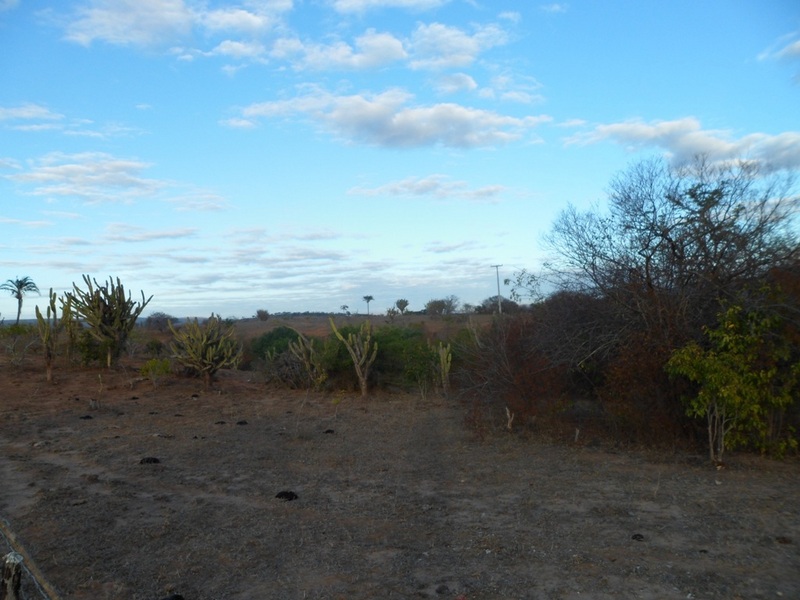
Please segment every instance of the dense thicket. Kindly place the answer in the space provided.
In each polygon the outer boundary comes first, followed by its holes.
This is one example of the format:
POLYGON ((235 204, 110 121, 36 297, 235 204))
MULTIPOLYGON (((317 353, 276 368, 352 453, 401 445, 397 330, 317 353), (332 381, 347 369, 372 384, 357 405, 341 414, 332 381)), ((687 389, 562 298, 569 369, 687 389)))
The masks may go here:
POLYGON ((791 178, 760 173, 755 165, 746 163, 715 165, 701 159, 676 170, 662 160, 648 160, 635 165, 611 181, 607 207, 582 212, 571 206, 561 213, 546 239, 553 256, 544 276, 534 277, 524 272, 517 275, 515 293, 542 289, 543 281, 557 290, 546 299, 533 305, 536 325, 525 338, 526 354, 541 353, 556 367, 568 369, 570 390, 579 382, 589 397, 601 405, 606 422, 623 436, 643 440, 684 434, 690 426, 681 398, 692 391, 683 380, 669 379, 664 368, 672 353, 690 342, 706 344, 705 332, 717 325, 719 317, 729 306, 776 316, 782 324, 782 335, 794 335, 792 323, 798 323, 798 263, 800 253, 791 178))

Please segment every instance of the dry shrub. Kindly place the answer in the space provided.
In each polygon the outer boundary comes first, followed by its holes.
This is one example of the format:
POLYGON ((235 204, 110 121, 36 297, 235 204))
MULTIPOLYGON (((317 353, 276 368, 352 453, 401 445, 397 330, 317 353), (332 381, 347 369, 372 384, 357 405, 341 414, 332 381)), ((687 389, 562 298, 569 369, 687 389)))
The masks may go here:
POLYGON ((558 413, 566 388, 566 369, 552 363, 543 351, 536 347, 535 331, 537 326, 536 318, 529 314, 497 317, 490 328, 474 332, 468 343, 459 342, 456 354, 460 357, 458 379, 463 390, 494 405, 502 411, 507 407, 515 416, 515 424, 530 422, 535 418, 551 417, 558 413))
POLYGON ((597 391, 607 415, 610 431, 618 441, 652 444, 674 443, 677 438, 685 434, 688 423, 680 399, 680 391, 669 379, 664 368, 675 346, 662 340, 655 340, 646 332, 633 333, 610 359, 605 369, 605 381, 597 391))

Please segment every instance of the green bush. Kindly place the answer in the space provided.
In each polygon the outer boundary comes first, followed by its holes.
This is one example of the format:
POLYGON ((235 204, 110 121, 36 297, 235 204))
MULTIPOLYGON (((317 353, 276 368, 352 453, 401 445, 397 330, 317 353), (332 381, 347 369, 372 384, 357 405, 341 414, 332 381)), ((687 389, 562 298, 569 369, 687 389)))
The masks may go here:
POLYGON ((140 374, 151 381, 154 388, 157 387, 157 382, 171 373, 171 365, 169 359, 161 359, 153 358, 144 363, 140 370, 140 374))
POLYGON ((297 339, 297 332, 292 328, 285 326, 280 326, 252 340, 250 345, 253 355, 260 358, 264 358, 269 354, 275 356, 288 351, 289 347, 289 343, 297 339))
POLYGON ((375 331, 374 338, 378 344, 379 350, 373 369, 376 382, 380 387, 395 386, 405 389, 413 389, 423 386, 426 390, 432 384, 436 371, 436 356, 428 343, 421 328, 417 327, 383 327, 375 331))

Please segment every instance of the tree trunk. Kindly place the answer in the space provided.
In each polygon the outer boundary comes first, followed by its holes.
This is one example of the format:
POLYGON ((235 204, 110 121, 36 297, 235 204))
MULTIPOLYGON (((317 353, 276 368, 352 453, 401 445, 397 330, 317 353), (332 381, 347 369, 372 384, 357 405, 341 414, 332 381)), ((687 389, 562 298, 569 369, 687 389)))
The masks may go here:
POLYGON ((24 558, 16 552, 9 552, 4 558, 2 582, 0 585, 0 600, 20 600, 21 572, 21 564, 24 558))

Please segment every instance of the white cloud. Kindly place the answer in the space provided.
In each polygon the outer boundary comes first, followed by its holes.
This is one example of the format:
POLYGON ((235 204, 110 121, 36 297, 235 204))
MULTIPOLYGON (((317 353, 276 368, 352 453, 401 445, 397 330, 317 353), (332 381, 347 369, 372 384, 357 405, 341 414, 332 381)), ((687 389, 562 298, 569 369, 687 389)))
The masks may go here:
POLYGON ((107 226, 107 233, 103 236, 103 240, 109 242, 140 243, 154 241, 180 239, 195 236, 198 230, 191 228, 186 228, 156 231, 150 231, 137 227, 133 227, 128 224, 122 223, 112 223, 107 226))
POLYGON ((464 73, 457 73, 450 75, 446 75, 438 79, 436 83, 436 89, 441 93, 450 94, 462 91, 472 91, 477 89, 478 85, 472 77, 464 73))
POLYGON ((430 196, 439 199, 453 198, 475 200, 493 200, 507 189, 503 185, 484 186, 480 188, 470 188, 467 182, 451 180, 447 175, 434 174, 426 177, 410 177, 373 188, 358 186, 351 189, 347 193, 372 197, 379 196, 430 196))
POLYGON ((286 38, 276 41, 271 53, 271 57, 292 59, 295 55, 294 65, 299 69, 325 70, 330 69, 357 69, 376 68, 406 58, 406 53, 400 40, 388 33, 380 33, 370 29, 355 40, 354 47, 341 41, 330 44, 306 44, 295 38, 286 38))
POLYGON ((33 195, 79 198, 88 203, 115 202, 126 202, 139 197, 151 195, 164 187, 164 182, 145 178, 140 175, 149 165, 137 160, 116 158, 104 153, 86 153, 69 155, 60 153, 51 153, 38 160, 35 165, 26 171, 9 177, 20 183, 33 185, 33 195))
POLYGON ((545 12, 556 14, 557 13, 566 13, 570 5, 562 3, 552 3, 550 4, 539 5, 539 9, 545 12))
POLYGON ((414 69, 436 69, 465 67, 473 63, 481 52, 492 47, 507 43, 508 35, 502 28, 492 24, 475 27, 474 33, 470 34, 461 29, 439 23, 419 24, 412 35, 408 45, 411 56, 410 66, 414 69))
POLYGON ((264 55, 266 51, 265 47, 261 43, 253 41, 245 42, 229 40, 225 40, 219 44, 207 54, 212 55, 217 55, 229 57, 237 59, 242 59, 247 58, 256 59, 264 55))
POLYGON ((271 28, 274 24, 274 19, 270 14, 252 12, 238 8, 227 8, 223 9, 213 10, 200 14, 197 19, 200 24, 210 31, 237 31, 255 35, 271 28))
POLYGON ((682 119, 647 123, 637 120, 598 125, 591 132, 578 134, 567 139, 567 143, 590 144, 608 140, 624 144, 630 151, 654 147, 662 149, 674 163, 682 163, 691 160, 698 155, 707 155, 712 161, 746 160, 759 162, 766 170, 800 168, 800 132, 786 132, 776 135, 757 133, 735 138, 729 132, 720 130, 703 130, 699 121, 691 116, 682 119))
POLYGON ((345 13, 363 12, 370 9, 393 8, 398 8, 416 10, 425 10, 438 7, 448 3, 451 0, 332 0, 331 5, 334 9, 340 12, 345 13))
POLYGON ((1 12, 15 8, 18 4, 20 0, 0 0, 0 12, 1 12))
POLYGON ((316 88, 311 88, 308 94, 291 99, 251 105, 243 110, 242 118, 249 120, 261 117, 304 116, 322 125, 335 134, 351 140, 387 147, 405 148, 435 145, 464 148, 493 146, 521 139, 529 130, 552 119, 548 116, 511 117, 489 111, 470 108, 450 103, 444 103, 427 106, 407 106, 412 97, 402 90, 394 89, 378 94, 337 96, 316 88))
POLYGON ((45 120, 58 120, 63 119, 63 115, 51 111, 47 108, 37 104, 27 103, 20 106, 9 108, 0 107, 0 121, 7 120, 28 120, 32 119, 45 120))
MULTIPOLYGON (((229 7, 204 11, 202 2, 190 4, 183 0, 84 0, 67 20, 65 31, 66 39, 88 47, 94 40, 119 45, 130 45, 146 47, 164 45, 173 45, 179 40, 191 35, 196 28, 208 34, 227 32, 256 36, 273 29, 279 24, 281 13, 290 10, 293 5, 291 0, 270 0, 248 3, 252 10, 240 7, 229 7)), ((184 51, 178 56, 186 60, 193 55, 193 51, 184 51)))
POLYGON ((103 41, 111 44, 149 46, 173 41, 176 37, 181 37, 190 33, 196 16, 183 0, 92 0, 76 9, 77 18, 70 22, 66 29, 66 39, 88 47, 95 40, 103 41))
POLYGON ((761 60, 774 59, 783 59, 787 60, 800 59, 800 32, 793 32, 780 38, 769 48, 760 54, 758 58, 761 60))

